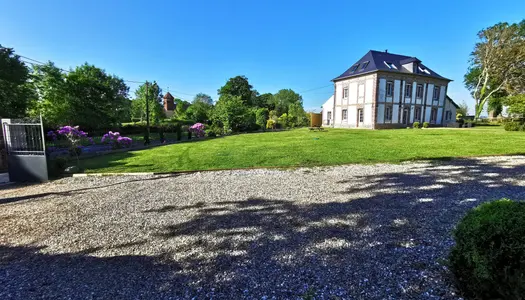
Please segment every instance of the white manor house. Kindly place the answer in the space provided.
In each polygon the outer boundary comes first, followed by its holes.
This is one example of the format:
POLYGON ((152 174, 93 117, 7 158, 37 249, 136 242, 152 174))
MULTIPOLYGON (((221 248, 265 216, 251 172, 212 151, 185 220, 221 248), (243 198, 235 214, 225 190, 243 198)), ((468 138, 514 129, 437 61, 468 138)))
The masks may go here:
POLYGON ((322 119, 323 125, 339 128, 366 128, 370 129, 401 128, 410 126, 415 122, 427 122, 432 126, 445 126, 455 120, 457 105, 447 95, 448 84, 451 80, 441 76, 421 63, 421 61, 415 57, 406 56, 371 50, 344 73, 332 80, 334 84, 334 94, 322 105, 322 119))

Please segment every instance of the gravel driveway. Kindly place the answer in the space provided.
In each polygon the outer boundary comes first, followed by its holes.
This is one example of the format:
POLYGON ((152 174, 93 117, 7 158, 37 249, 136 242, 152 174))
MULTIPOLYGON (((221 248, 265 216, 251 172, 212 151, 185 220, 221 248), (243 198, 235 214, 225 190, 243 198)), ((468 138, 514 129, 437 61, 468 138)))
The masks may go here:
POLYGON ((433 162, 408 163, 397 165, 357 165, 323 168, 299 169, 289 171, 265 170, 208 172, 176 176, 108 177, 70 178, 23 188, 12 186, 0 186, 0 299, 64 298, 71 299, 249 299, 351 299, 459 299, 444 261, 452 244, 450 233, 455 224, 468 209, 484 201, 505 197, 525 199, 525 157, 494 157, 433 162))

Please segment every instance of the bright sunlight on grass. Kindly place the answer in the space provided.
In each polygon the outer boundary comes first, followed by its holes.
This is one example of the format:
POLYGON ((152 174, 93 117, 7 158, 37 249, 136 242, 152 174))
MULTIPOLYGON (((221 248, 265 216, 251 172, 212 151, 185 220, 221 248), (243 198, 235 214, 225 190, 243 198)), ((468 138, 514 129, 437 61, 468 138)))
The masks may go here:
POLYGON ((500 127, 480 127, 471 129, 436 129, 416 130, 412 129, 390 130, 360 130, 328 129, 324 132, 312 131, 300 129, 290 131, 244 134, 206 140, 162 146, 146 150, 114 154, 83 160, 81 163, 86 172, 162 172, 260 167, 286 167, 332 165, 356 163, 398 162, 408 160, 491 155, 524 154, 525 134, 521 132, 506 132, 500 127))

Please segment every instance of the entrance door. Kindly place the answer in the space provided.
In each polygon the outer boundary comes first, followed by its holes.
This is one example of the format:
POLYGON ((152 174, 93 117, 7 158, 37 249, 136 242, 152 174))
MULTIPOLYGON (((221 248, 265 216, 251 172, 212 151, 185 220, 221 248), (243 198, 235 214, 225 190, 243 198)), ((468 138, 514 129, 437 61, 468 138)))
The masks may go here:
POLYGON ((363 126, 364 118, 364 113, 362 108, 358 108, 360 109, 357 109, 357 118, 358 124, 357 122, 357 127, 361 127, 363 126))
POLYGON ((408 108, 404 108, 403 110, 402 117, 402 122, 403 124, 408 125, 409 121, 409 110, 408 108))

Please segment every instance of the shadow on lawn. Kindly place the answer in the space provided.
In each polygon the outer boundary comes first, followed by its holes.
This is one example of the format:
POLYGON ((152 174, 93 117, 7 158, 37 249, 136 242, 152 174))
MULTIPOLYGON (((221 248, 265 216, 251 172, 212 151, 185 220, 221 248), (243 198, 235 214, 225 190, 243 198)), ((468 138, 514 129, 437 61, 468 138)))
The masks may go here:
POLYGON ((450 232, 467 210, 481 202, 504 197, 525 200, 525 188, 513 180, 524 179, 525 165, 513 166, 505 162, 495 164, 479 160, 460 160, 432 162, 404 173, 373 174, 359 177, 342 173, 336 189, 326 196, 325 201, 307 202, 250 197, 237 201, 197 202, 187 206, 162 206, 142 212, 149 218, 168 213, 172 222, 161 227, 144 244, 132 245, 153 247, 170 240, 174 246, 159 256, 141 256, 93 257, 78 253, 54 255, 40 253, 37 248, 1 246, 0 251, 0 284, 16 298, 30 298, 38 293, 82 298, 97 297, 192 298, 248 298, 275 297, 280 299, 300 297, 309 292, 327 297, 375 299, 388 295, 394 298, 421 298, 428 292, 442 299, 457 299, 450 285, 448 274, 438 262, 446 257, 452 243, 450 232), (185 222, 177 221, 178 216, 191 212, 195 216, 185 222))

